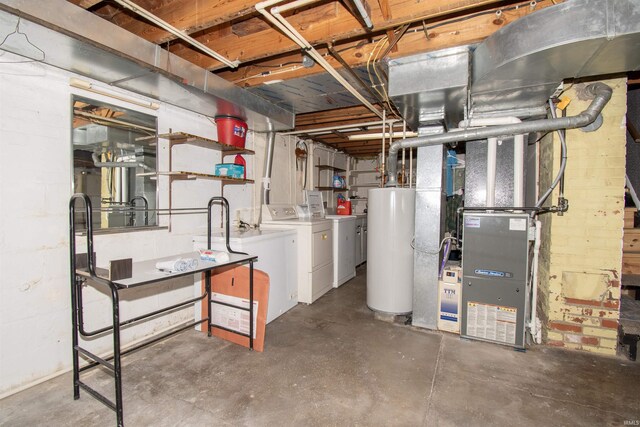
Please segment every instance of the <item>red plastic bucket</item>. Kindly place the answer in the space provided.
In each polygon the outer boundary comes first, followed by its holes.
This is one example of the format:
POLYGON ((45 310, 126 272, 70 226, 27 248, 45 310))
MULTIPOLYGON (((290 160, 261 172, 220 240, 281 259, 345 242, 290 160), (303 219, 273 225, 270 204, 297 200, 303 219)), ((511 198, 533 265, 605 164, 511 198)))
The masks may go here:
POLYGON ((215 116, 215 122, 217 127, 218 141, 223 144, 230 145, 241 148, 245 148, 245 142, 247 130, 248 128, 246 122, 236 117, 230 116, 215 116))
POLYGON ((338 215, 350 215, 352 214, 351 201, 338 201, 338 203, 336 211, 338 215))

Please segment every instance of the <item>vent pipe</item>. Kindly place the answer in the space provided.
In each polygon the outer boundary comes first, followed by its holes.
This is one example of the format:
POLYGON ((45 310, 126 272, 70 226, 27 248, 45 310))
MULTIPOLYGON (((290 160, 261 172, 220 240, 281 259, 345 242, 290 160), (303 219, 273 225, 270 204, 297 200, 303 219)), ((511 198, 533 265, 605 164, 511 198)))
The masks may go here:
POLYGON ((533 132, 546 131, 555 131, 561 129, 571 129, 584 127, 594 122, 612 96, 612 89, 605 84, 597 82, 586 87, 585 93, 595 97, 588 108, 576 116, 537 120, 527 122, 488 127, 484 128, 453 131, 443 134, 400 140, 393 143, 390 148, 387 163, 388 174, 387 187, 397 187, 397 158, 399 150, 406 148, 413 148, 482 139, 504 136, 519 135, 533 132))

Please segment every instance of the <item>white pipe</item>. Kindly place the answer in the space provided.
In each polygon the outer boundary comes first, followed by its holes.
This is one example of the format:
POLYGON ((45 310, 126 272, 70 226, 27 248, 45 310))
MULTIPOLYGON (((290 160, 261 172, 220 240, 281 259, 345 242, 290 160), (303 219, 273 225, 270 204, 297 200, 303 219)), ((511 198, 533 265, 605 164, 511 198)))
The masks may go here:
POLYGON ((217 60, 232 68, 237 68, 240 63, 239 60, 231 61, 226 58, 188 35, 188 34, 182 31, 143 8, 129 0, 114 0, 119 4, 124 7, 143 17, 148 20, 179 38, 217 60))
MULTIPOLYGON (((390 125, 390 132, 385 132, 384 134, 381 132, 377 133, 361 134, 350 135, 346 138, 351 141, 359 141, 366 140, 379 139, 383 137, 383 134, 385 138, 401 137, 400 132, 393 132, 390 125)), ((408 137, 413 137, 418 136, 418 132, 407 132, 405 136, 408 137)))
POLYGON ((495 207, 496 168, 497 160, 497 137, 492 138, 488 138, 486 172, 486 194, 485 198, 486 202, 485 207, 495 207))
MULTIPOLYGON (((313 59, 339 82, 346 89, 364 105, 382 119, 382 113, 365 98, 325 60, 323 56, 301 35, 298 32, 280 13, 280 10, 286 10, 294 6, 289 5, 282 8, 276 7, 267 12, 265 8, 281 2, 283 0, 270 0, 256 4, 256 10, 264 16, 268 21, 272 23, 293 41, 297 44, 313 59)), ((315 2, 312 0, 299 0, 299 2, 292 3, 292 5, 309 4, 315 2)))
POLYGON ((412 188, 413 182, 413 150, 411 147, 409 150, 409 164, 410 162, 409 169, 409 188, 412 188))
MULTIPOLYGON (((281 132, 280 135, 294 135, 307 134, 311 135, 317 132, 321 132, 333 130, 338 130, 345 129, 366 127, 373 126, 378 126, 383 124, 383 120, 376 120, 378 121, 367 122, 363 122, 351 124, 332 126, 295 131, 287 132, 281 132)), ((395 123, 401 120, 395 119, 391 119, 386 121, 389 123, 395 123)))
POLYGON ((381 167, 381 187, 384 186, 384 181, 385 167, 386 165, 385 160, 385 130, 386 122, 385 124, 386 118, 386 110, 383 110, 383 125, 382 129, 383 133, 381 141, 382 141, 382 147, 381 154, 382 152, 381 167))
MULTIPOLYGON (((513 202, 512 206, 517 207, 524 207, 524 135, 514 135, 513 181, 514 185, 513 202)), ((497 152, 495 151, 497 147, 491 147, 492 139, 497 140, 496 138, 488 138, 487 168, 487 187, 486 206, 490 207, 495 205, 495 188, 496 158, 497 152), (493 162, 492 169, 490 167, 490 162, 493 162), (490 179, 490 170, 492 170, 492 176, 490 179), (491 185, 491 195, 489 194, 491 185)), ((504 125, 521 123, 520 119, 516 117, 498 117, 494 118, 482 118, 460 121, 460 127, 467 127, 504 125)))
MULTIPOLYGON (((310 4, 318 2, 320 0, 299 0, 292 2, 285 5, 279 6, 278 9, 280 13, 283 13, 293 9, 306 6, 310 4)), ((274 12, 272 9, 271 13, 273 14, 274 12)), ((280 1, 276 3, 280 3, 282 1, 280 1)))
POLYGON ((640 210, 640 199, 639 199, 635 190, 627 174, 625 174, 626 184, 632 199, 635 205, 637 210, 640 210))
MULTIPOLYGON (((403 188, 407 186, 407 182, 405 158, 406 158, 405 149, 403 149, 402 152, 402 173, 403 181, 402 186, 403 188)), ((407 126, 406 121, 403 121, 403 135, 402 139, 406 139, 407 136, 406 133, 407 126)))
POLYGON ((154 110, 158 110, 161 106, 157 103, 133 98, 117 93, 108 91, 108 90, 97 87, 93 83, 72 77, 69 83, 70 86, 74 87, 105 96, 122 101, 154 110))
POLYGON ((514 183, 513 206, 516 207, 524 207, 524 135, 515 135, 514 140, 514 150, 513 173, 514 183))
POLYGON ((531 284, 532 288, 531 309, 531 316, 529 322, 529 330, 534 341, 537 345, 541 343, 541 329, 540 327, 541 323, 537 316, 538 267, 539 255, 541 243, 541 221, 536 220, 535 225, 535 236, 533 256, 532 267, 532 275, 531 284))
POLYGON ((358 12, 362 18, 364 22, 367 29, 371 29, 373 28, 373 24, 363 3, 361 0, 352 0, 352 1, 355 5, 358 12))

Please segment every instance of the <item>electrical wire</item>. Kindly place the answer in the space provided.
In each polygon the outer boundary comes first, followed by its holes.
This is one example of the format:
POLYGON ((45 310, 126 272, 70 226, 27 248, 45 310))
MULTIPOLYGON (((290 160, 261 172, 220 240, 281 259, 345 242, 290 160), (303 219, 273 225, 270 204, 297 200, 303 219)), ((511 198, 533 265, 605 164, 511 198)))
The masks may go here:
MULTIPOLYGON (((538 3, 551 0, 541 0, 520 3, 512 6, 499 8, 500 9, 483 11, 457 18, 442 21, 428 26, 422 25, 418 28, 407 30, 405 34, 413 34, 435 29, 446 25, 463 22, 481 16, 507 12, 519 9, 526 6, 534 8, 538 3)), ((233 83, 238 83, 255 78, 266 77, 277 74, 295 71, 302 68, 302 62, 298 61, 291 61, 280 64, 272 65, 254 64, 250 66, 260 68, 264 68, 283 69, 276 72, 264 72, 260 73, 233 81, 233 83), (283 68, 289 65, 295 65, 290 68, 283 68)), ((378 49, 378 55, 383 51, 379 47, 381 42, 388 41, 388 36, 384 35, 377 39, 373 38, 369 44, 373 44, 374 47, 367 60, 367 71, 371 79, 370 64, 372 60, 374 50, 378 49)), ((359 49, 366 45, 361 42, 351 46, 347 46, 340 49, 336 49, 336 52, 341 53, 355 49, 359 49)), ((388 100, 388 96, 383 96, 383 93, 378 90, 376 86, 372 84, 372 88, 385 99, 388 100)), ((391 106, 391 112, 398 117, 400 117, 396 109, 391 106)), ((322 57, 329 57, 329 53, 323 53, 322 57)), ((378 61, 377 57, 373 62, 378 61)), ((386 102, 391 105, 390 101, 386 102)), ((378 81, 382 82, 382 78, 378 81)), ((384 93, 384 85, 382 85, 384 93)))
MULTIPOLYGON (((534 7, 539 3, 550 1, 554 4, 557 4, 552 0, 541 0, 537 1, 532 1, 520 3, 519 4, 507 7, 503 7, 495 10, 489 10, 475 13, 475 14, 468 15, 458 18, 454 18, 447 20, 441 21, 430 26, 420 26, 420 28, 408 29, 406 33, 414 34, 420 32, 422 32, 438 28, 450 24, 463 22, 467 20, 475 18, 479 16, 495 14, 498 12, 501 14, 507 12, 520 9, 527 6, 534 7)), ((354 45, 345 47, 341 49, 336 49, 337 53, 341 53, 350 50, 363 48, 363 44, 358 43, 354 45)), ((372 39, 371 44, 376 43, 381 39, 372 39)), ((388 37, 386 35, 380 38, 388 37)))
POLYGON ((433 252, 420 249, 416 248, 415 243, 415 235, 412 239, 410 244, 413 249, 419 252, 428 254, 432 255, 436 255, 440 253, 441 252, 446 241, 452 241, 452 243, 456 245, 458 244, 458 240, 457 238, 452 236, 448 236, 444 237, 440 243, 438 250, 438 251, 433 252))
POLYGON ((281 68, 286 66, 299 64, 303 64, 303 62, 301 61, 290 61, 280 64, 276 65, 260 64, 255 64, 251 65, 251 67, 264 68, 281 68))
MULTIPOLYGON (((561 162, 560 167, 558 173, 555 178, 551 185, 547 190, 540 198, 537 202, 535 206, 537 208, 541 208, 544 203, 549 196, 555 188, 560 180, 564 174, 567 162, 567 147, 565 137, 563 133, 559 130, 557 130, 561 143, 561 162)), ((551 117, 554 119, 556 118, 555 106, 550 98, 549 103, 551 117)))

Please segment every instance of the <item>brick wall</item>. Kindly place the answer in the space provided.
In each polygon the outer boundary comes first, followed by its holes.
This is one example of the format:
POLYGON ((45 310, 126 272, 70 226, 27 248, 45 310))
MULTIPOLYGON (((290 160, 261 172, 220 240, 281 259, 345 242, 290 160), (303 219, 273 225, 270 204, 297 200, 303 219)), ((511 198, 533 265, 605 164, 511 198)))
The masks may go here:
MULTIPOLYGON (((612 79, 603 81, 614 89, 613 97, 603 111, 604 123, 598 131, 588 133, 573 129, 567 132, 568 160, 565 176, 565 197, 569 199, 569 211, 563 216, 549 214, 543 215, 542 243, 539 267, 539 311, 543 326, 543 339, 549 345, 613 355, 616 351, 620 293, 619 279, 622 261, 622 236, 624 205, 625 167, 625 143, 626 79, 612 79)), ((542 190, 547 187, 557 172, 560 161, 560 142, 555 134, 552 144, 547 136, 542 142, 540 181, 542 190)), ((572 99, 567 109, 567 115, 572 116, 584 110, 591 101, 578 98, 577 85, 568 90, 566 95, 572 99)), ((557 203, 558 190, 549 197, 548 205, 557 203)))

